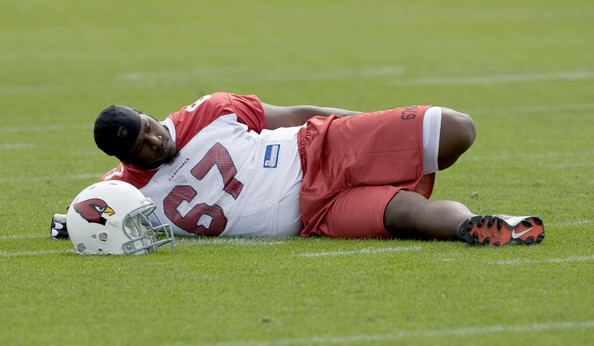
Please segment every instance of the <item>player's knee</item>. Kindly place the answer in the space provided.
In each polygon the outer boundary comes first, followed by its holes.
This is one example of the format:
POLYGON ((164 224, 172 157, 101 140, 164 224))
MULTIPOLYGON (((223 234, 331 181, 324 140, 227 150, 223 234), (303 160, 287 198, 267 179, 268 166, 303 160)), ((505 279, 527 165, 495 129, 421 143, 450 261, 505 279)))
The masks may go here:
POLYGON ((469 115, 447 108, 442 108, 442 126, 448 126, 447 132, 449 133, 448 140, 451 141, 450 146, 455 147, 460 155, 467 150, 468 150, 473 143, 476 137, 476 131, 473 120, 469 115))
POLYGON ((464 144, 466 147, 466 151, 474 143, 476 136, 476 130, 473 119, 467 114, 463 113, 457 113, 462 130, 460 131, 464 134, 463 138, 464 144))
POLYGON ((454 110, 446 108, 442 108, 442 116, 440 138, 438 161, 438 165, 440 170, 450 167, 464 152, 468 150, 475 140, 476 135, 474 123, 471 117, 466 114, 458 112, 454 110))

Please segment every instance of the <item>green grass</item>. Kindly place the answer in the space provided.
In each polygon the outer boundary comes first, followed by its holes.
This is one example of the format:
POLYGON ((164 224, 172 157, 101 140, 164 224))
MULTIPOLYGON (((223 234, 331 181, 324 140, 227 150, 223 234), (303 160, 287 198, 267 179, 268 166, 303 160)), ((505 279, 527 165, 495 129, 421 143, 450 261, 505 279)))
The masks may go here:
POLYGON ((14 1, 0 1, 0 326, 0 345, 102 345, 171 344, 176 345, 411 344, 524 345, 529 344, 590 345, 594 343, 594 273, 592 245, 594 241, 594 5, 589 1, 321 1, 14 1), (546 241, 535 247, 470 248, 460 243, 294 239, 213 241, 209 239, 179 241, 174 257, 164 252, 135 258, 76 256, 69 242, 48 240, 48 226, 51 215, 64 209, 79 191, 117 163, 96 150, 90 132, 96 113, 111 103, 130 104, 160 118, 199 97, 217 90, 256 94, 268 103, 284 105, 305 103, 371 111, 403 105, 431 103, 465 111, 474 117, 479 133, 474 147, 453 167, 439 174, 433 198, 459 200, 478 213, 539 214, 547 223, 546 241))

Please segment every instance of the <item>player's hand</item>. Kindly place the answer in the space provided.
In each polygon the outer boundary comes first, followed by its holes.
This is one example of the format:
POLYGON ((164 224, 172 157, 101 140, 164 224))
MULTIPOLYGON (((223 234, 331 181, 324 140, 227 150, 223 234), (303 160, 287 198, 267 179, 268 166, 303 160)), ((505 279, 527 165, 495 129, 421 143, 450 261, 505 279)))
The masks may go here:
POLYGON ((50 230, 51 237, 55 240, 62 239, 69 239, 66 222, 66 214, 53 214, 50 230))

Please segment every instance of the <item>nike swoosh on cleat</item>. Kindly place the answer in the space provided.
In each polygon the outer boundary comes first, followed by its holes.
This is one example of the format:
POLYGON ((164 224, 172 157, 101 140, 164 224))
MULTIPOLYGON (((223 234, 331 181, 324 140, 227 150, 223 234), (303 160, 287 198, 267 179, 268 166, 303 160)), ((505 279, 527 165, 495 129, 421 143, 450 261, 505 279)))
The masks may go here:
POLYGON ((533 229, 533 227, 531 227, 521 232, 517 233, 516 233, 514 229, 512 232, 512 239, 517 239, 519 238, 533 229))

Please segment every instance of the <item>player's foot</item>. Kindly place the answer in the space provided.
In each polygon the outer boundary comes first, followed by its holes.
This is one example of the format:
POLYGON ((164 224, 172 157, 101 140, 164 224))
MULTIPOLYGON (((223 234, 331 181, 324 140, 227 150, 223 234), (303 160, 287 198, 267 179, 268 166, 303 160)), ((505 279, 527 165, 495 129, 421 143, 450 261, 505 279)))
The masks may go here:
POLYGON ((527 245, 539 243, 544 239, 544 224, 538 217, 526 216, 517 216, 495 215, 493 216, 475 216, 468 219, 462 223, 458 230, 457 234, 458 238, 472 245, 482 245, 495 246, 511 244, 525 244, 527 245))

